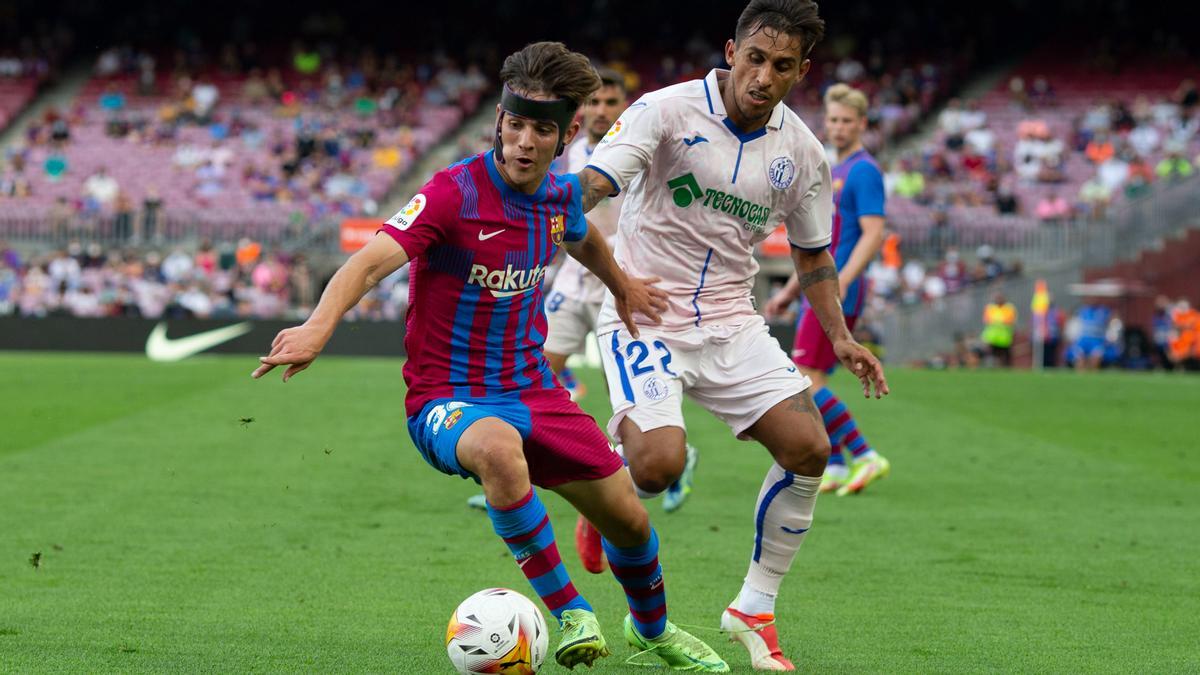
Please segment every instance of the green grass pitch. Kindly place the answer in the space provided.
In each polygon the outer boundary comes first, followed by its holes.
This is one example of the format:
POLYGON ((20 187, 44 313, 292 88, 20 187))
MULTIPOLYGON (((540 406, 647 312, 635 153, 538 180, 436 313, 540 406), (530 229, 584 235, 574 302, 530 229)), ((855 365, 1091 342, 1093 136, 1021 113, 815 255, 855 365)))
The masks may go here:
MULTIPOLYGON (((533 595, 484 516, 463 505, 474 485, 436 473, 421 460, 406 435, 399 361, 326 358, 289 383, 250 380, 254 357, 203 357, 163 366, 135 356, 2 354, 0 358, 0 672, 451 672, 442 644, 445 623, 458 601, 480 588, 500 585, 533 595)), ((785 650, 805 671, 830 673, 1097 672, 1200 672, 1200 379, 1156 375, 893 371, 892 397, 880 402, 845 396, 868 439, 893 460, 893 475, 859 497, 821 497, 813 528, 782 591, 779 616, 785 650)), ((751 545, 753 503, 769 459, 759 446, 735 441, 717 420, 693 407, 687 412, 691 436, 702 452, 693 500, 671 517, 648 505, 661 537, 671 615, 679 623, 712 625, 739 587, 751 545)), ((597 665, 597 672, 645 672, 622 663, 633 652, 621 641, 622 595, 614 580, 581 571, 572 544, 574 513, 557 497, 547 498, 562 551, 578 587, 596 606, 615 655, 597 665)), ((587 411, 601 418, 607 409, 598 373, 585 371, 587 411)), ((745 654, 716 635, 705 634, 738 672, 749 672, 745 654)), ((843 374, 834 385, 844 395, 853 391, 843 374)))

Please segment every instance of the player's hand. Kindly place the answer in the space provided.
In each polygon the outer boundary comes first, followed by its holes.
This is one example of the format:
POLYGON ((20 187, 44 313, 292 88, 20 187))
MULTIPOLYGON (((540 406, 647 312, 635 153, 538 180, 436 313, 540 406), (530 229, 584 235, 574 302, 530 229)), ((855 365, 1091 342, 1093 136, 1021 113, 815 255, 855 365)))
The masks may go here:
POLYGON ((842 364, 859 379, 863 387, 864 397, 870 398, 872 385, 874 386, 874 395, 877 399, 890 393, 881 363, 870 351, 851 338, 846 338, 833 343, 834 352, 842 364))
POLYGON ((328 338, 322 330, 306 324, 301 326, 285 329, 279 332, 272 343, 271 351, 268 356, 260 357, 260 365, 252 374, 252 378, 257 379, 269 372, 277 366, 289 365, 282 378, 285 383, 294 375, 306 369, 320 353, 328 338))
POLYGON ((639 338, 639 332, 633 318, 634 313, 642 314, 655 324, 661 324, 661 312, 668 308, 666 292, 653 285, 661 281, 660 277, 637 278, 627 277, 620 296, 614 295, 616 309, 619 317, 627 327, 632 337, 639 338))
POLYGON ((774 320, 784 316, 794 301, 785 291, 779 291, 771 297, 763 307, 763 315, 768 320, 774 320))

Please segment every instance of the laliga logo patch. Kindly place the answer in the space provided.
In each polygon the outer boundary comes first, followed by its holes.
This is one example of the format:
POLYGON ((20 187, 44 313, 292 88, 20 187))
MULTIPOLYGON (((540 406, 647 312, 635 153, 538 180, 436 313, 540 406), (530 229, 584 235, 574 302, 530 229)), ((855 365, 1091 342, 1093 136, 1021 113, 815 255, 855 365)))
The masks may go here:
POLYGON ((783 190, 791 186, 795 178, 796 172, 796 168, 794 163, 790 157, 782 156, 774 159, 771 163, 768 170, 768 176, 770 184, 777 190, 783 190))
POLYGON ((391 218, 385 222, 402 230, 408 229, 425 207, 427 203, 426 197, 422 194, 418 193, 398 212, 391 218))
POLYGON ((617 136, 621 131, 623 127, 623 123, 621 119, 618 119, 608 131, 602 141, 603 142, 607 142, 617 136))
POLYGON ((564 215, 556 215, 551 218, 551 226, 550 230, 553 243, 557 246, 563 244, 565 233, 564 215))
POLYGON ((669 390, 665 382, 660 378, 656 376, 651 376, 643 383, 643 393, 647 399, 654 401, 665 399, 669 395, 669 390))

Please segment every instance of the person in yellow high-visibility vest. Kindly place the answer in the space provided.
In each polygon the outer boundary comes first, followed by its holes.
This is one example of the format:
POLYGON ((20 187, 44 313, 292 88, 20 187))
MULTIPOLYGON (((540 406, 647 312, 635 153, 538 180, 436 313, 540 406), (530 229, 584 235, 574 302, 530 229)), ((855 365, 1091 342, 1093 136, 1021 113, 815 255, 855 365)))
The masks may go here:
POLYGON ((986 306, 983 313, 984 328, 980 340, 989 347, 993 363, 1001 363, 1006 367, 1011 367, 1012 363, 1011 350, 1014 340, 1014 334, 1017 317, 1017 311, 1014 305, 1007 301, 1003 293, 997 292, 993 297, 993 301, 986 306))

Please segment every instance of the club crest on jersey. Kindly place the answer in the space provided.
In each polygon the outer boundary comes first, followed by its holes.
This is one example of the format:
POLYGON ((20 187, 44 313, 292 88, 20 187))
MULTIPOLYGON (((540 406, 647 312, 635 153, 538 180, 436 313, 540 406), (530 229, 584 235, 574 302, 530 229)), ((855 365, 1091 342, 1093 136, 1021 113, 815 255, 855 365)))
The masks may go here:
POLYGON ((552 217, 550 222, 551 224, 550 230, 553 243, 557 246, 562 244, 565 236, 565 229, 564 216, 560 214, 552 217))
POLYGON ((417 217, 424 209, 427 203, 426 197, 422 194, 418 193, 399 211, 386 222, 386 223, 394 226, 401 230, 405 230, 409 228, 417 217))
POLYGON ((666 398, 669 394, 669 389, 664 381, 660 378, 656 376, 651 376, 644 381, 643 388, 643 393, 647 399, 654 401, 658 401, 666 398))
POLYGON ((790 187, 794 180, 796 175, 796 165, 790 157, 782 156, 774 159, 769 166, 768 173, 769 182, 776 190, 782 190, 790 187))
POLYGON ((501 298, 513 296, 525 293, 537 288, 545 275, 546 269, 540 265, 526 269, 517 269, 510 263, 502 270, 492 270, 481 264, 475 264, 471 266, 467 280, 467 284, 475 284, 487 289, 491 292, 494 297, 501 298))
POLYGON ((444 427, 447 431, 454 427, 462 416, 464 412, 460 409, 452 411, 445 417, 444 427))

